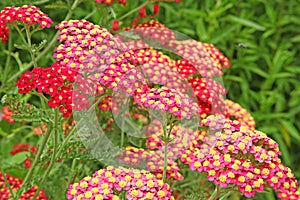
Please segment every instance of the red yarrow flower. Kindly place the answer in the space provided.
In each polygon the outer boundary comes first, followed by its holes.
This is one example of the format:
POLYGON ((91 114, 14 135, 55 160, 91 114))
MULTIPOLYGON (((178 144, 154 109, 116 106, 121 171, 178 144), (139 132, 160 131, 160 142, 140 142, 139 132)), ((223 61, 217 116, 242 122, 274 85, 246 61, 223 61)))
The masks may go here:
MULTIPOLYGON (((5 176, 12 190, 15 191, 19 189, 22 185, 23 184, 23 180, 19 178, 12 176, 8 174, 4 174, 0 172, 0 199, 3 200, 7 200, 12 199, 11 193, 9 189, 6 184, 5 179, 2 177, 5 176)), ((33 199, 34 196, 38 188, 37 186, 33 186, 19 197, 19 199, 33 199)), ((36 199, 39 200, 48 200, 48 199, 45 195, 44 190, 41 190, 38 195, 36 199)))
POLYGON ((9 35, 10 32, 8 26, 7 28, 6 24, 1 21, 0 22, 0 37, 3 43, 6 43, 8 39, 9 35))

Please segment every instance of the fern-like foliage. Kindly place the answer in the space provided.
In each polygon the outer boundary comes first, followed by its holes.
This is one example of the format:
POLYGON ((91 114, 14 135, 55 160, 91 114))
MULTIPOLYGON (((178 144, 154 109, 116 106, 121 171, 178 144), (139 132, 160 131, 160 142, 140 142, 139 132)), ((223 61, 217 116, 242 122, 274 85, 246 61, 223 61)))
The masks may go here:
POLYGON ((50 109, 45 110, 40 108, 38 108, 33 105, 20 101, 17 97, 11 96, 5 96, 1 99, 3 104, 8 106, 9 108, 13 113, 14 114, 10 117, 17 121, 26 122, 44 122, 48 123, 50 122, 53 115, 53 111, 50 109))

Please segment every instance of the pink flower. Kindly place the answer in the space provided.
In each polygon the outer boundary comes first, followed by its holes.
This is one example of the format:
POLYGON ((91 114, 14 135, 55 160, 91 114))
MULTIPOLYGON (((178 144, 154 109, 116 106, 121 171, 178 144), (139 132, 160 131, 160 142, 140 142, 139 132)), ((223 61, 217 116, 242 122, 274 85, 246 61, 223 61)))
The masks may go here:
POLYGON ((53 22, 52 21, 48 16, 48 15, 44 13, 38 8, 32 5, 23 5, 25 6, 17 7, 13 6, 13 7, 4 7, 0 13, 0 20, 4 23, 13 23, 16 21, 23 23, 29 24, 30 25, 34 25, 38 24, 41 28, 50 28, 50 26, 53 22))

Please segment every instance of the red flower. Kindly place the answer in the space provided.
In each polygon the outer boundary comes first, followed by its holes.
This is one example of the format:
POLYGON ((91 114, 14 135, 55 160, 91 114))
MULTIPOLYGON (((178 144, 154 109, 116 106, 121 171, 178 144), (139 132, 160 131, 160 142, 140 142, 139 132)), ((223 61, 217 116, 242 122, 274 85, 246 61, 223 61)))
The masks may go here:
POLYGON ((15 120, 11 118, 11 115, 14 113, 7 107, 9 106, 6 106, 2 108, 2 111, 3 113, 1 117, 3 118, 1 119, 8 121, 10 123, 16 122, 15 121, 15 120))
POLYGON ((116 20, 114 20, 112 26, 112 30, 115 31, 119 29, 119 27, 120 21, 116 20))
POLYGON ((1 38, 3 43, 7 43, 6 42, 8 39, 9 33, 9 29, 6 25, 6 24, 0 21, 0 38, 1 38))
POLYGON ((160 9, 160 5, 156 4, 154 5, 153 6, 153 17, 157 15, 160 9))
POLYGON ((140 18, 146 18, 147 16, 146 10, 146 6, 144 6, 140 8, 139 12, 140 18))
MULTIPOLYGON (((7 179, 11 189, 15 191, 19 189, 23 183, 23 180, 19 178, 12 176, 8 174, 2 174, 0 171, 0 199, 3 200, 7 200, 12 198, 11 195, 9 188, 6 185, 6 183, 3 177, 4 176, 6 176, 6 180, 7 179)), ((33 199, 34 196, 38 188, 37 186, 33 186, 19 197, 19 199, 33 199)), ((44 190, 41 190, 38 196, 37 195, 37 200, 45 200, 49 199, 45 196, 44 190)))

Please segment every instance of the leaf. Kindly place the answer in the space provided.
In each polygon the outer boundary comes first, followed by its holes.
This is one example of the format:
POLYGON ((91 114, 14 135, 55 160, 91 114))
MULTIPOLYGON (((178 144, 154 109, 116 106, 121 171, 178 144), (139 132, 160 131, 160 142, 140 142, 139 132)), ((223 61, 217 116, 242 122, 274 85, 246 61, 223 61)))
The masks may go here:
POLYGON ((4 132, 0 126, 0 136, 6 137, 7 135, 8 137, 8 133, 5 132, 5 130, 4 132))
POLYGON ((11 166, 15 166, 20 164, 24 162, 28 156, 29 154, 29 152, 20 152, 5 160, 4 161, 1 165, 3 165, 0 167, 7 168, 11 168, 11 166))
POLYGON ((258 24, 257 23, 250 20, 245 19, 231 15, 229 15, 226 19, 232 22, 238 23, 243 25, 246 26, 253 28, 259 31, 265 31, 266 29, 266 28, 258 24))
POLYGON ((294 125, 289 121, 283 120, 280 121, 280 122, 283 128, 285 128, 291 136, 299 142, 300 140, 300 135, 298 131, 294 125))

